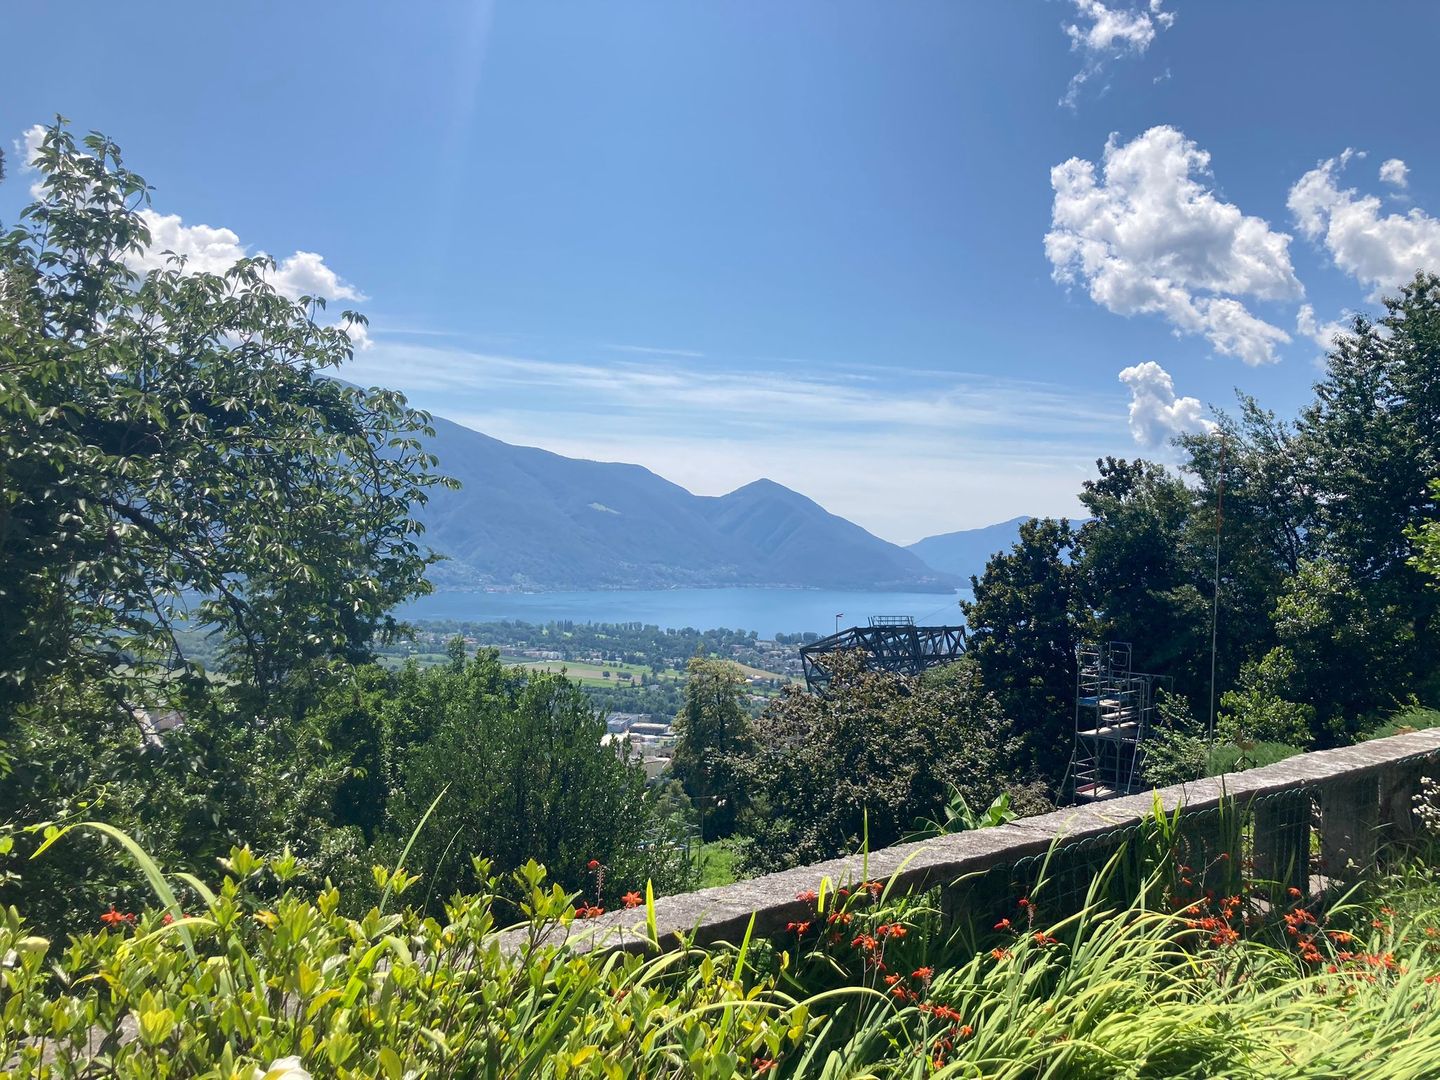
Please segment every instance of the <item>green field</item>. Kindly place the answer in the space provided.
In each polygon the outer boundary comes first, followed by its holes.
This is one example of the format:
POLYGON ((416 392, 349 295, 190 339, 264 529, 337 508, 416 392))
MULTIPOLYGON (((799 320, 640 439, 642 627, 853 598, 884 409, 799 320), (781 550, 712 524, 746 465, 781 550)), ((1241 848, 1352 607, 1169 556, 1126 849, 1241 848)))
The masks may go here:
POLYGON ((677 683, 682 681, 682 674, 672 669, 663 669, 658 677, 645 665, 575 661, 536 660, 502 653, 501 658, 502 663, 539 671, 556 672, 564 671, 569 678, 582 685, 599 686, 639 685, 642 674, 646 684, 666 682, 677 683))

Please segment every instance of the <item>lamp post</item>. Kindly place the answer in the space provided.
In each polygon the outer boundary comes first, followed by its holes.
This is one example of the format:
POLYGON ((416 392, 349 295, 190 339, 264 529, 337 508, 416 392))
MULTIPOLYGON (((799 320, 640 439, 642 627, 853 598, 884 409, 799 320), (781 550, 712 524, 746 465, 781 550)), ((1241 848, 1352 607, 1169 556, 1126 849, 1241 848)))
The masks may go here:
POLYGON ((835 614, 835 633, 838 634, 840 627, 840 620, 844 617, 844 612, 835 614))

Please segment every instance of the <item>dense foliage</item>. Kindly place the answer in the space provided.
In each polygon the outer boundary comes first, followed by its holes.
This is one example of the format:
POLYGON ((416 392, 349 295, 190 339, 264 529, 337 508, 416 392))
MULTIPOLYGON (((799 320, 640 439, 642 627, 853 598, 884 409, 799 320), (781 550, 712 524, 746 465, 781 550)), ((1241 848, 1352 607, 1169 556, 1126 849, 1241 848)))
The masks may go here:
MULTIPOLYGON (((1412 863, 1341 901, 1320 904, 1300 895, 1272 908, 1268 893, 1240 883, 1233 894, 1196 895, 1157 823, 1097 874, 1078 911, 1067 911, 1043 880, 1025 896, 997 897, 1004 919, 982 908, 956 926, 942 920, 930 897, 892 897, 881 881, 808 895, 815 914, 771 939, 747 935, 743 943, 640 954, 565 950, 556 941, 583 913, 532 862, 502 882, 478 863, 476 894, 455 897, 436 918, 404 903, 425 884, 402 870, 376 869, 359 909, 336 890, 299 887, 293 859, 262 860, 243 847, 229 853, 219 888, 186 882, 183 905, 157 867, 148 866, 160 901, 144 910, 93 911, 66 947, 36 934, 13 908, 0 914, 0 1060, 14 1077, 212 1077, 218 1080, 473 1076, 651 1078, 867 1076, 882 1080, 936 1076, 1135 1078, 1250 1076, 1273 1078, 1415 1078, 1432 1075, 1440 1044, 1440 893, 1433 871, 1412 863), (1121 859, 1150 871, 1118 906, 1110 900, 1121 859)), ((638 893, 618 919, 646 937, 650 910, 638 893)))
POLYGON ((0 638, 0 735, 13 707, 54 677, 120 687, 154 671, 194 674, 172 632, 178 621, 209 631, 223 643, 226 672, 270 695, 296 670, 319 658, 364 656, 374 638, 393 629, 392 606, 427 589, 422 574, 431 556, 418 544, 414 507, 438 480, 420 443, 429 421, 392 392, 352 388, 322 374, 350 357, 352 314, 338 327, 317 324, 318 299, 283 297, 267 281, 268 259, 243 259, 222 276, 189 272, 178 258, 140 275, 151 241, 138 209, 149 191, 109 140, 93 135, 79 148, 63 126, 49 130, 36 161, 44 180, 40 197, 0 241, 0 638))
MULTIPOLYGON (((953 792, 959 792, 971 806, 986 806, 1008 786, 1020 787, 1012 730, 995 698, 983 690, 973 664, 959 663, 916 677, 864 669, 857 656, 841 654, 832 659, 830 688, 823 697, 792 690, 771 705, 755 726, 755 751, 739 761, 740 780, 753 807, 742 821, 750 841, 744 856, 751 869, 771 870, 813 862, 857 850, 864 844, 876 849, 897 842, 922 821, 938 818, 953 792)), ((1048 808, 1031 797, 1023 812, 1048 808)))
POLYGON ((1179 438, 1180 472, 1150 462, 1103 459, 1079 496, 1090 517, 1075 531, 1063 522, 1031 522, 1012 551, 992 557, 966 610, 986 687, 996 693, 1053 778, 1074 687, 1073 646, 1079 639, 1130 641, 1136 668, 1170 677, 1208 742, 1212 703, 1218 707, 1218 736, 1238 751, 1253 743, 1325 746, 1347 742, 1408 704, 1440 699, 1440 595, 1425 571, 1437 567, 1440 503, 1440 278, 1423 272, 1387 301, 1382 319, 1355 318, 1351 333, 1338 337, 1311 403, 1289 424, 1242 395, 1237 415, 1220 415, 1216 431, 1179 438), (1211 614, 1217 615, 1213 682, 1211 670, 1211 614))
MULTIPOLYGON (((666 822, 643 791, 643 777, 601 745, 595 712, 564 679, 507 673, 492 653, 430 673, 388 673, 368 663, 397 627, 394 605, 428 589, 415 509, 441 480, 426 449, 430 421, 393 392, 352 388, 329 374, 349 358, 357 314, 324 324, 322 298, 289 298, 271 287, 268 259, 244 259, 222 275, 197 272, 151 247, 141 210, 149 189, 102 135, 78 142, 57 123, 36 158, 41 194, 0 241, 0 845, 31 853, 49 828, 82 817, 101 817, 126 830, 173 868, 205 873, 238 841, 295 856, 297 879, 310 886, 363 880, 373 854, 398 850, 436 796, 449 791, 416 841, 441 896, 470 879, 469 854, 487 849, 507 871, 538 854, 572 887, 595 880, 586 863, 600 859, 639 880, 669 881, 666 822), (187 650, 201 639, 208 665, 187 650)), ((65 928, 100 900, 134 905, 145 884, 90 836, 56 849, 0 884, 39 926, 65 928)))

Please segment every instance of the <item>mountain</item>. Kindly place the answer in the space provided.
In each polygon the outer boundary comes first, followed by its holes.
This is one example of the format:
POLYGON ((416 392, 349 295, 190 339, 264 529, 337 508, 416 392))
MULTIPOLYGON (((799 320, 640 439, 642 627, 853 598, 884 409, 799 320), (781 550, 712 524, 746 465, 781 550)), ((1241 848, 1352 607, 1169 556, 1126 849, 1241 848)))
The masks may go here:
POLYGON ((957 576, 968 582, 970 575, 981 575, 990 556, 1003 550, 1008 550, 1017 540, 1019 527, 1030 516, 1020 516, 1007 521, 985 527, 930 536, 910 545, 906 549, 937 571, 957 576))
POLYGON ((461 482, 459 491, 434 490, 420 517, 428 528, 423 540, 450 558, 431 573, 438 587, 572 590, 690 586, 761 585, 870 590, 949 591, 959 582, 927 566, 920 558, 827 511, 806 497, 769 480, 760 480, 720 497, 700 497, 638 465, 579 460, 531 447, 512 445, 437 417, 429 448, 440 460, 439 470, 461 482))

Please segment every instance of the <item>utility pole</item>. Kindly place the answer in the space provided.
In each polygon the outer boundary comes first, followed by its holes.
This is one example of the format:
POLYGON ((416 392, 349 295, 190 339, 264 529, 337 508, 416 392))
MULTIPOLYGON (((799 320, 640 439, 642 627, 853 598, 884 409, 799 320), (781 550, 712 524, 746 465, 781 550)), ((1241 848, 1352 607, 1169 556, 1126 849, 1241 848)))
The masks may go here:
POLYGON ((1220 434, 1220 447, 1217 494, 1212 620, 1212 648, 1210 682, 1210 706, 1207 738, 1212 744, 1215 737, 1216 715, 1216 662, 1218 638, 1218 616, 1220 577, 1221 534, 1223 519, 1223 498, 1225 478, 1226 446, 1226 437, 1223 429, 1220 434))

